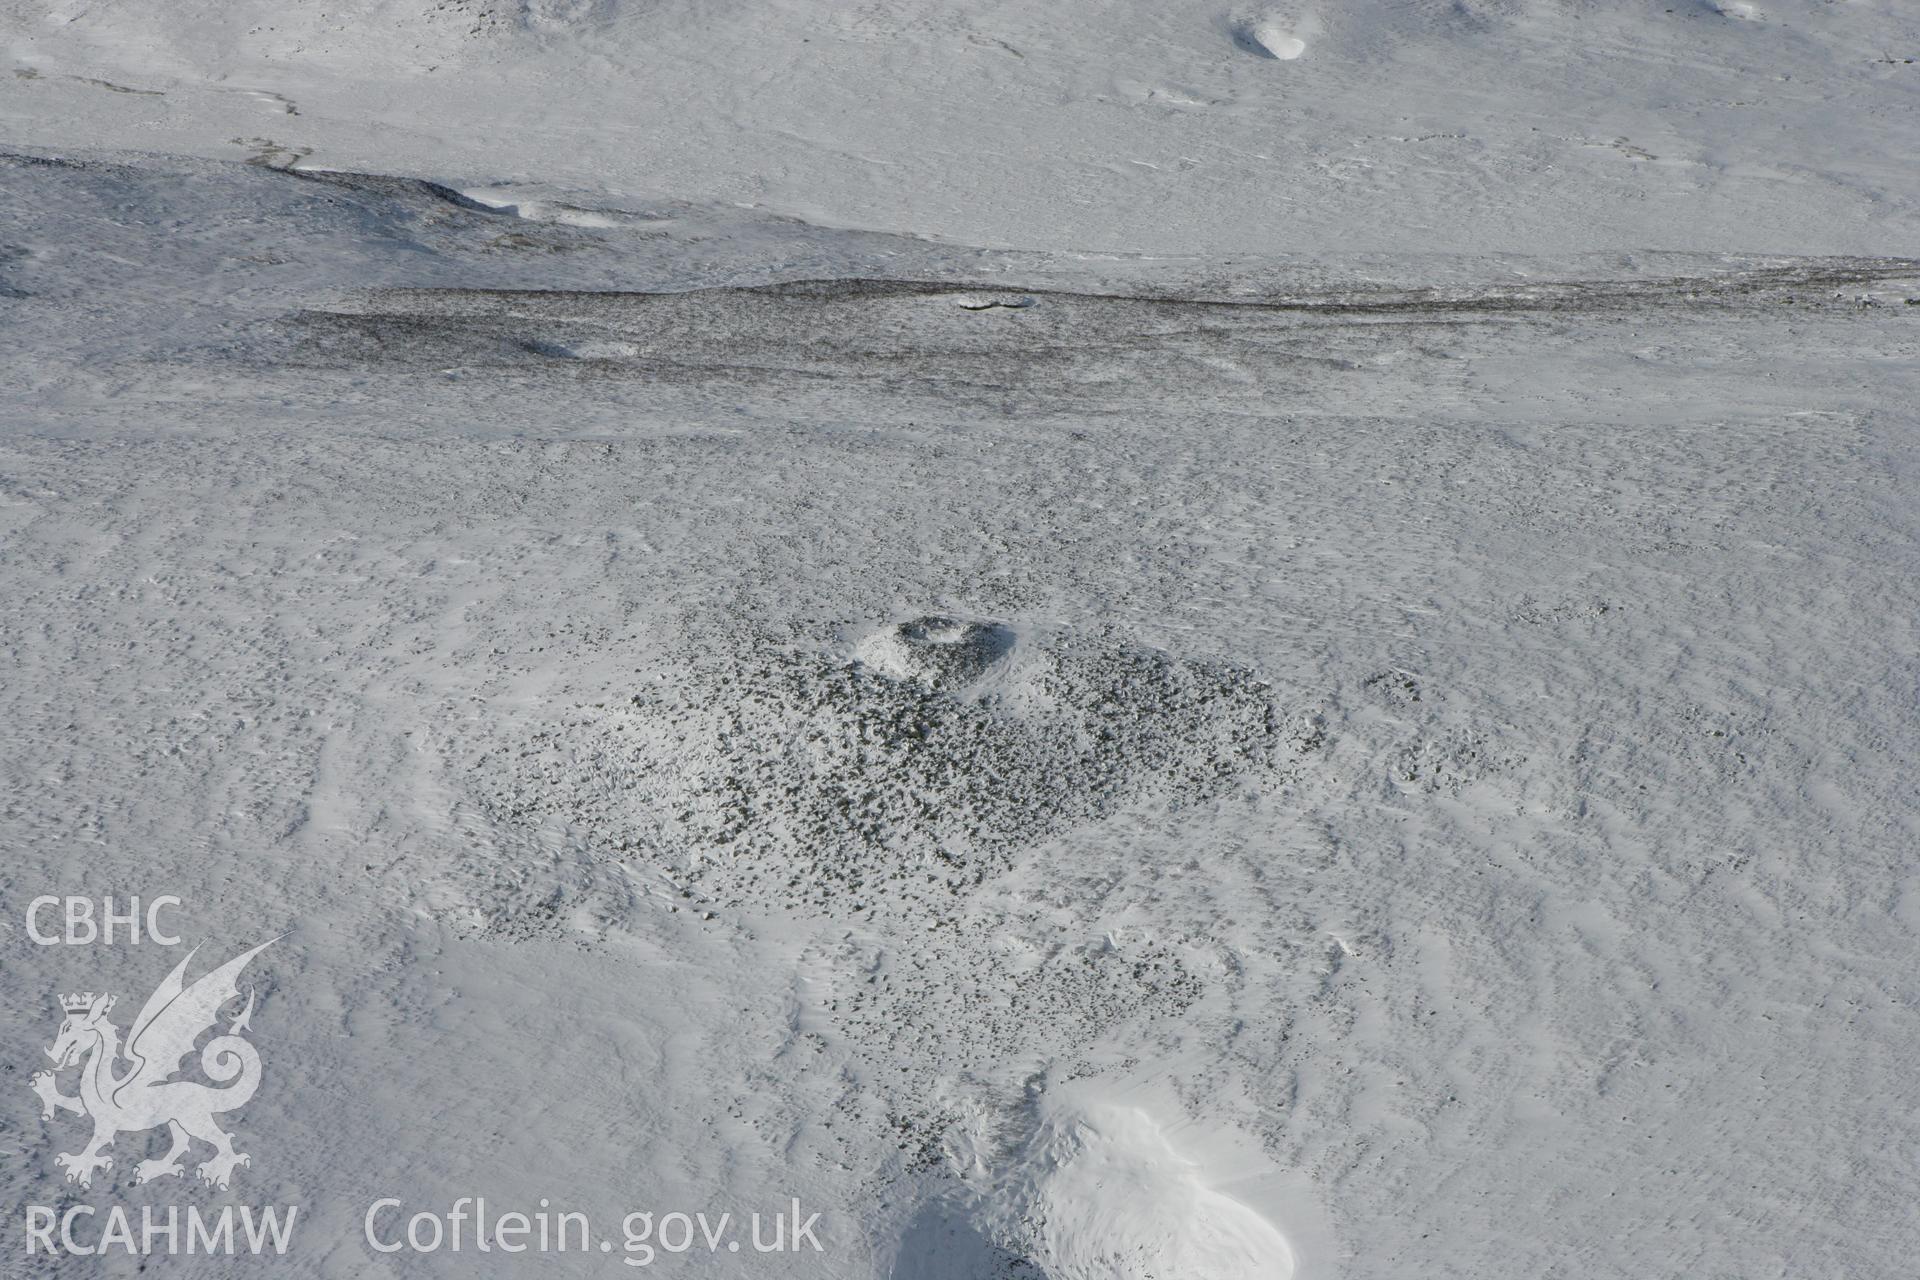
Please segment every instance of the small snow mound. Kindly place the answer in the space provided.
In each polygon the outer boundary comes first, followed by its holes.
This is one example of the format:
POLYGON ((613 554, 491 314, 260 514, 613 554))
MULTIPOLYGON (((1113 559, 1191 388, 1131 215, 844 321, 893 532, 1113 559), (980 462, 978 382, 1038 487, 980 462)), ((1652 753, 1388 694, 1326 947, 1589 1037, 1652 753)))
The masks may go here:
POLYGON ((511 187, 496 186, 459 191, 461 197, 489 211, 530 221, 593 230, 613 230, 626 228, 657 229, 672 220, 622 210, 585 208, 560 201, 530 196, 511 187))
POLYGON ((1142 1107, 1110 1102, 1051 1106, 988 1211, 992 1234, 1052 1280, 1142 1280, 1177 1276, 1184 1280, 1290 1280, 1297 1270, 1294 1252, 1283 1232, 1252 1208, 1212 1187, 1207 1170, 1174 1149, 1154 1115, 1142 1107))
POLYGON ((1744 21, 1757 22, 1762 20, 1763 15, 1756 5, 1745 0, 1722 0, 1722 2, 1713 6, 1721 16, 1744 21))
POLYGON ((895 678, 916 680, 928 687, 953 691, 975 683, 1013 652, 1016 636, 1010 628, 998 623, 959 620, 931 614, 903 622, 870 637, 857 651, 859 659, 871 668, 895 678))
POLYGON ((1273 59, 1286 61, 1298 59, 1306 51, 1306 43, 1287 22, 1273 18, 1264 18, 1240 24, 1236 31, 1238 42, 1251 51, 1273 59))
POLYGON ((955 300, 958 306, 968 311, 982 311, 996 309, 1018 310, 1033 307, 1037 301, 1032 295, 967 293, 958 295, 955 300))
POLYGON ((631 359, 640 354, 640 348, 632 343, 590 339, 576 342, 535 341, 528 344, 529 348, 541 355, 556 359, 595 361, 631 359))

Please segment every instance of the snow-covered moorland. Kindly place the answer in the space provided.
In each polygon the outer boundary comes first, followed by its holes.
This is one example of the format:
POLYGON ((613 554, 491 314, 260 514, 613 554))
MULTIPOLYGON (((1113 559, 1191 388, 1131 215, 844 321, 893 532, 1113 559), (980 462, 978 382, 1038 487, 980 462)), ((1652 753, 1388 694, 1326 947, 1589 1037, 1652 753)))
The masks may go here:
POLYGON ((1920 756, 1920 322, 1919 17, 1889 3, 1332 3, 1289 9, 1080 0, 1053 5, 357 0, 331 4, 0 5, 11 74, 0 80, 0 844, 0 1275, 607 1276, 639 1269, 865 1280, 1529 1280, 1551 1276, 1898 1278, 1920 1245, 1920 873, 1913 765, 1920 756), (218 1120, 246 1162, 194 1141, 175 1170, 161 1124, 88 1073, 154 1058, 145 1000, 265 941, 184 1075, 258 1090, 218 1120), (291 1242, 269 1260, 118 1247, 109 1215, 296 1207, 291 1242), (182 943, 107 944, 34 900, 138 897, 182 943), (501 1215, 588 1217, 581 1247, 502 1249, 501 1215), (704 1214, 682 1253, 665 1222, 704 1214), (781 1252, 753 1233, 785 1213, 781 1252))

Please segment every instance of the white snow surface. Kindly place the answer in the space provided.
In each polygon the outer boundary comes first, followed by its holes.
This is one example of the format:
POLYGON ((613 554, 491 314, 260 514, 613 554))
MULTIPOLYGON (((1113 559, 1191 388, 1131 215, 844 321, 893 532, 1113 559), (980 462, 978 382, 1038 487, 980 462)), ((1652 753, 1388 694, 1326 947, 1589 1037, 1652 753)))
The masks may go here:
MULTIPOLYGON (((628 1210, 822 1210, 824 1254, 660 1257, 656 1269, 862 1280, 1529 1280, 1549 1276, 1898 1278, 1920 1250, 1920 885, 1912 765, 1920 756, 1920 287, 1912 146, 1920 20, 1903 4, 1346 3, 1286 10, 1133 3, 872 5, 356 0, 331 6, 6 4, 11 76, 0 82, 0 655, 0 1197, 7 1204, 300 1204, 297 1244, 272 1275, 625 1275, 620 1253, 378 1255, 361 1236, 370 1201, 581 1209, 607 1237, 628 1210), (228 1189, 132 1182, 143 1134, 83 1191, 54 1164, 86 1131, 27 1089, 73 989, 144 998, 179 956, 160 947, 37 947, 23 929, 33 896, 167 894, 212 962, 266 938, 251 1029, 266 1076, 232 1126, 253 1158, 228 1189)), ((135 1275, 140 1259, 27 1256, 8 1209, 5 1275, 135 1275)), ((263 1275, 259 1261, 152 1258, 150 1272, 263 1275)))
POLYGON ((236 156, 267 147, 337 168, 483 182, 558 182, 633 198, 676 196, 742 203, 794 216, 980 245, 1153 254, 1677 250, 1801 253, 1912 251, 1920 193, 1914 152, 1920 13, 1908 0, 1783 0, 1763 6, 1694 0, 1332 0, 1291 9, 1229 9, 1211 0, 1064 0, 1058 3, 772 0, 341 0, 292 6, 275 0, 3 1, 0 22, 15 79, 0 91, 0 126, 16 141, 236 156))

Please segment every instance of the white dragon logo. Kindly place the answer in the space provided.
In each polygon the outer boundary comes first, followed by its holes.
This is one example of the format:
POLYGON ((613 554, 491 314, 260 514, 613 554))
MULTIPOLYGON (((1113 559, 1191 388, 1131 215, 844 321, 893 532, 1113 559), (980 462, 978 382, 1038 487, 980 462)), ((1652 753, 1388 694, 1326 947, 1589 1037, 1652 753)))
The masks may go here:
POLYGON ((182 977, 197 948, 178 964, 149 997, 134 1022, 123 1054, 118 1029, 107 1017, 117 997, 101 994, 66 995, 60 1001, 65 1017, 56 1040, 46 1052, 56 1068, 34 1074, 30 1085, 42 1100, 44 1120, 62 1109, 93 1118, 93 1137, 80 1152, 55 1157, 68 1182, 88 1187, 96 1170, 113 1168, 113 1159, 103 1154, 118 1134, 167 1126, 172 1146, 161 1159, 141 1160, 134 1171, 136 1184, 183 1173, 180 1161, 195 1138, 216 1148, 197 1168, 197 1177, 224 1191, 236 1166, 251 1165, 250 1157, 234 1149, 232 1136, 215 1125, 214 1116, 246 1105, 262 1080, 259 1054, 241 1035, 249 1028, 255 1000, 249 988, 246 1009, 201 1049, 200 1064, 207 1077, 225 1086, 216 1087, 188 1080, 172 1080, 200 1036, 216 1024, 221 1007, 238 997, 237 978, 248 962, 277 938, 243 953, 187 986, 182 977), (55 1073, 83 1063, 77 1098, 60 1094, 55 1073), (115 1073, 122 1057, 130 1065, 115 1073))

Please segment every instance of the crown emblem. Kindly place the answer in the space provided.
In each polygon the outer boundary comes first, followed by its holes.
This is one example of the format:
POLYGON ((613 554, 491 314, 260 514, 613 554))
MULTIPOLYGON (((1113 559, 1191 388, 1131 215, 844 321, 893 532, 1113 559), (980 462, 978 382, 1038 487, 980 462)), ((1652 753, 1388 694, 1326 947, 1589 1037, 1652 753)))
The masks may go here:
POLYGON ((68 1013, 78 1013, 85 1012, 90 1008, 96 994, 90 991, 83 993, 61 995, 60 1002, 63 1010, 68 1013))

